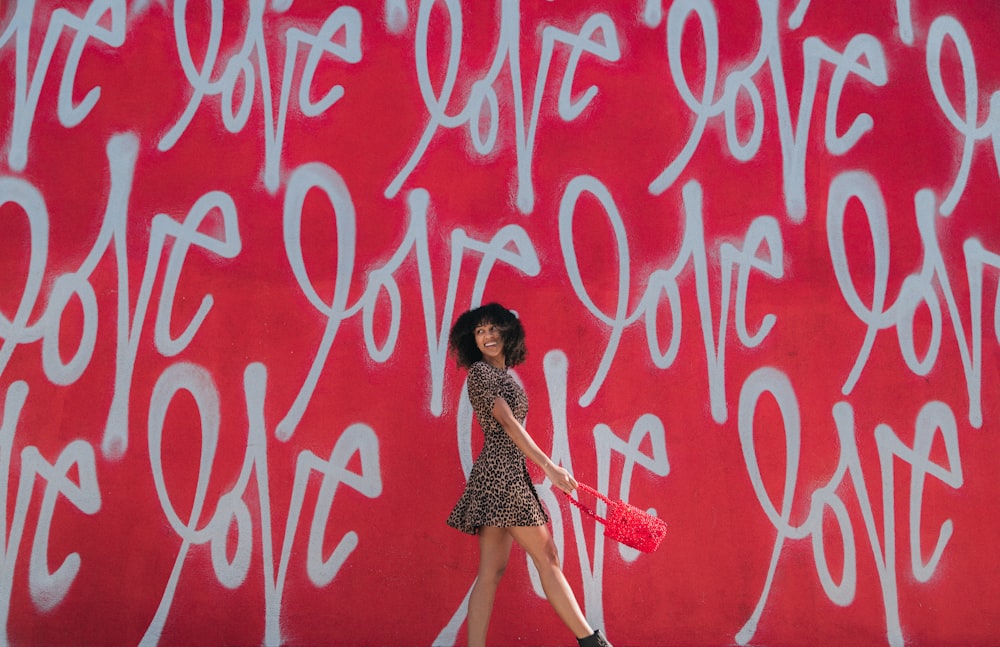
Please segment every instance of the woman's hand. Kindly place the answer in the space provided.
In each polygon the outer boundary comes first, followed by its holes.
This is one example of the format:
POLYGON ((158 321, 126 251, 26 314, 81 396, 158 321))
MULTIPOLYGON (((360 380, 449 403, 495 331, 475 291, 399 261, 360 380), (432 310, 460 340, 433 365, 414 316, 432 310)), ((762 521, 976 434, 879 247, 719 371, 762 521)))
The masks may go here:
POLYGON ((577 482, 571 474, 565 469, 559 466, 553 464, 552 467, 546 470, 546 474, 552 484, 564 492, 569 494, 578 487, 577 482))

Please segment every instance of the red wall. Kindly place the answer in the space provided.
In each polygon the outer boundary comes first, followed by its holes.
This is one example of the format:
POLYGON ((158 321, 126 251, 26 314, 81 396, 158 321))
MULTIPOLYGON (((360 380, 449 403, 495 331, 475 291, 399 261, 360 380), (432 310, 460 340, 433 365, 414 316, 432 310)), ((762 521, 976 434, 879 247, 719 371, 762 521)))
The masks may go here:
MULTIPOLYGON (((0 4, 0 484, 0 645, 464 645, 464 599, 476 573, 477 543, 443 524, 481 440, 445 342, 450 322, 467 307, 496 300, 518 311, 528 332, 529 360, 515 371, 532 400, 527 429, 579 479, 658 513, 670 527, 658 552, 642 555, 610 541, 534 474, 570 579, 590 619, 620 645, 988 645, 1000 641, 1000 370, 1000 215, 1000 55, 1000 7, 988 0, 785 2, 763 0, 585 3, 565 1, 385 2, 103 0, 59 3, 13 0, 0 4)), ((568 644, 573 640, 549 608, 523 553, 516 549, 496 604, 491 639, 498 644, 568 644)))

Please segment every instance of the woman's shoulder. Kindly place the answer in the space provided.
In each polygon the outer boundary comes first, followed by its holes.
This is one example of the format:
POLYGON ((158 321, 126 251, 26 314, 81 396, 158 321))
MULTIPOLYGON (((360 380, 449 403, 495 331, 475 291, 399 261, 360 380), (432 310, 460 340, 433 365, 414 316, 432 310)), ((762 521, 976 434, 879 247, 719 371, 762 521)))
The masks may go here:
POLYGON ((472 363, 468 368, 469 373, 475 372, 479 373, 496 374, 503 375, 507 374, 507 370, 498 368, 490 364, 484 360, 480 359, 472 363))
POLYGON ((469 382, 480 383, 493 383, 501 381, 506 377, 506 372, 492 366, 483 360, 477 360, 468 368, 468 378, 469 382))
POLYGON ((490 373, 491 368, 484 360, 477 360, 470 365, 468 369, 469 379, 480 378, 490 373))

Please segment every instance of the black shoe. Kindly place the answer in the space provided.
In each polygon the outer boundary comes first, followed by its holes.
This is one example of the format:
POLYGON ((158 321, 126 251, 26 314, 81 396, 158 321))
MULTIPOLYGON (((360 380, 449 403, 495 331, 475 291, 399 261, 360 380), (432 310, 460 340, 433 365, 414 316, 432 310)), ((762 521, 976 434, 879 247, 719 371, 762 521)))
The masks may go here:
POLYGON ((598 629, 592 635, 584 638, 578 638, 579 647, 614 647, 608 641, 600 632, 598 629))

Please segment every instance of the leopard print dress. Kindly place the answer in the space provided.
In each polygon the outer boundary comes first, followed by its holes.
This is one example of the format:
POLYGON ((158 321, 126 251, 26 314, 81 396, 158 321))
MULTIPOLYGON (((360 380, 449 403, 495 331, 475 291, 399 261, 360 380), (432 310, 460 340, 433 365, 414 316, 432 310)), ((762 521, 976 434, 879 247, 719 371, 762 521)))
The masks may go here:
POLYGON ((527 469, 525 456, 492 415, 492 407, 496 397, 501 396, 506 400, 518 421, 523 424, 528 410, 528 400, 523 390, 504 369, 497 368, 483 361, 473 363, 468 372, 467 390, 474 411, 484 434, 484 444, 471 469, 465 489, 447 520, 447 524, 465 533, 476 535, 482 526, 506 527, 544 525, 550 520, 541 504, 527 469))

